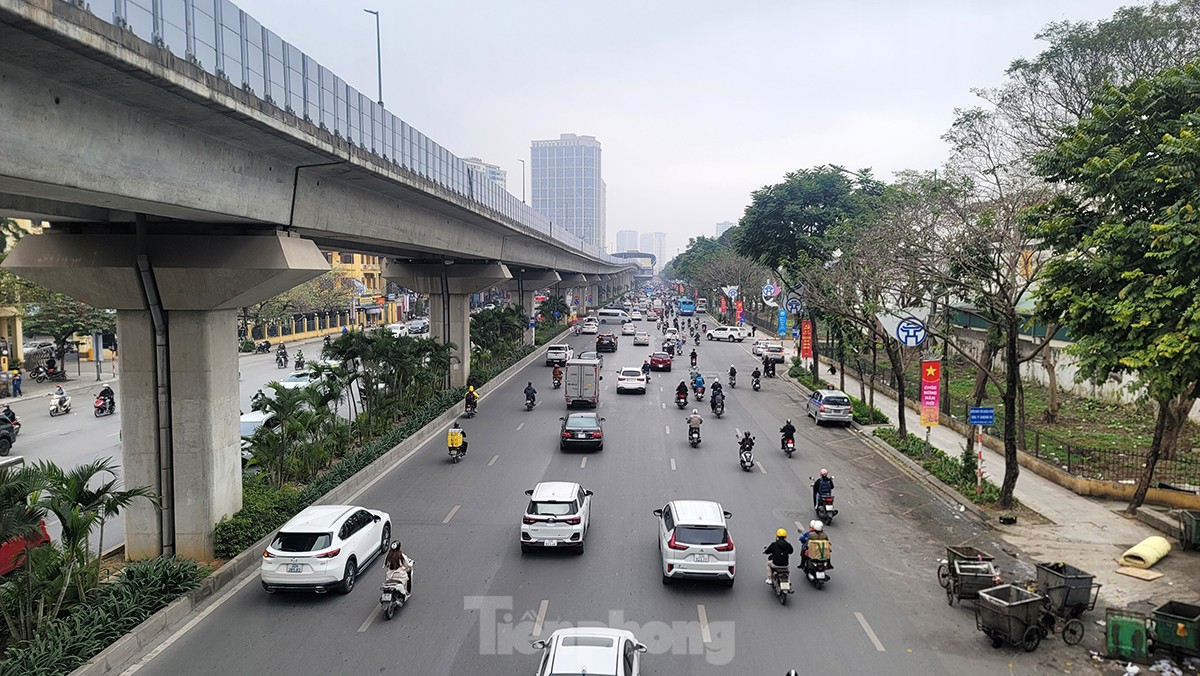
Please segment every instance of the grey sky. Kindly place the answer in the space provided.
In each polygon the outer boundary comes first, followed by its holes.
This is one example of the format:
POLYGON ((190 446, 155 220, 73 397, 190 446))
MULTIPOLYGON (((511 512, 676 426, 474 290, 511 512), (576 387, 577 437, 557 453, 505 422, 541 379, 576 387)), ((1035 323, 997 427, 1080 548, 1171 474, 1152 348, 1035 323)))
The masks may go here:
POLYGON ((509 170, 508 190, 521 195, 520 158, 529 158, 529 142, 566 132, 596 136, 603 146, 603 176, 607 183, 607 237, 611 245, 617 230, 665 231, 670 255, 692 236, 713 234, 715 222, 740 219, 752 189, 778 181, 786 171, 832 162, 853 169, 870 167, 885 180, 900 169, 934 169, 946 155, 940 136, 952 122, 954 108, 977 105, 970 88, 998 85, 1013 58, 1034 56, 1045 47, 1033 37, 1049 21, 1103 19, 1138 0, 746 0, 739 2, 660 0, 367 0, 361 5, 343 0, 234 0, 260 22, 370 96, 376 91, 374 18, 360 10, 380 9, 383 35, 383 97, 388 109, 460 156, 477 156, 509 170))

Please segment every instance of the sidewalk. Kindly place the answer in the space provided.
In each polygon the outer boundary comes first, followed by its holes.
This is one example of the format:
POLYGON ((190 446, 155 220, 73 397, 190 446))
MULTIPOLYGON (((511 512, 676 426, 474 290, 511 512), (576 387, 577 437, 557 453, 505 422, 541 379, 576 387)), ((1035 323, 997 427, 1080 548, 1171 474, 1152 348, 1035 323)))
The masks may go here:
MULTIPOLYGON (((1165 536, 1162 532, 1120 513, 1127 505, 1083 497, 1022 467, 1014 492, 1021 504, 1046 518, 1050 525, 1021 524, 1005 527, 992 520, 988 524, 1004 538, 1030 556, 1028 577, 1033 578, 1035 562, 1064 561, 1091 574, 1102 584, 1103 605, 1145 608, 1147 602, 1156 607, 1169 600, 1195 602, 1200 599, 1200 554, 1180 551, 1177 540, 1168 537, 1173 547, 1171 553, 1151 569, 1165 575, 1156 581, 1144 581, 1116 573, 1116 558, 1131 546, 1151 536, 1165 536)), ((929 444, 950 455, 959 456, 968 441, 964 436, 946 426, 932 427, 929 444)), ((985 447, 982 456, 983 475, 998 485, 1002 482, 1005 464, 1002 454, 985 447)), ((897 400, 875 390, 875 406, 895 423, 898 412, 897 400)), ((925 432, 915 411, 905 411, 909 432, 923 437, 925 432)), ((859 381, 847 373, 845 377, 846 391, 855 397, 859 391, 859 381)), ((807 394, 808 390, 781 371, 783 378, 807 394)), ((870 437, 870 429, 854 425, 861 433, 870 437)), ((880 445, 900 456, 899 452, 880 441, 880 445)))

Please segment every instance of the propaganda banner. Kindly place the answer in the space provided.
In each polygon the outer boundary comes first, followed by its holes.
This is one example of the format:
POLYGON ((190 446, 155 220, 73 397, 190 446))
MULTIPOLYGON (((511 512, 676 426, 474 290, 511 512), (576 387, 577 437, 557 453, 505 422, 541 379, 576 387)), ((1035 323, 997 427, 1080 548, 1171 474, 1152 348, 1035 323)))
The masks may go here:
POLYGON ((813 356, 813 325, 811 320, 801 320, 800 346, 801 350, 801 358, 811 359, 813 356))
POLYGON ((941 385, 940 361, 935 360, 921 361, 920 410, 921 426, 930 427, 939 425, 940 383, 941 385))

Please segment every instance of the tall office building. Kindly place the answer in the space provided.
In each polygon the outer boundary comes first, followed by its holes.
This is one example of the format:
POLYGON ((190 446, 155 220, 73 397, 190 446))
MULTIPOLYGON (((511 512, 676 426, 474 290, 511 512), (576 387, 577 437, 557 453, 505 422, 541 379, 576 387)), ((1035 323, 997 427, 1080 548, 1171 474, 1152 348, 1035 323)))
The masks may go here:
POLYGON ((619 230, 616 234, 615 252, 622 252, 637 251, 639 243, 638 238, 639 232, 631 230, 619 230))
POLYGON ((657 259, 655 266, 655 272, 660 272, 666 263, 666 235, 662 232, 641 233, 639 250, 645 253, 650 253, 655 255, 657 259))
POLYGON ((561 228, 598 247, 606 247, 605 184, 601 177, 601 144, 592 136, 578 136, 574 134, 561 134, 559 140, 534 140, 531 146, 531 206, 549 218, 555 228, 561 228))
POLYGON ((724 222, 718 222, 715 227, 715 235, 718 239, 722 235, 727 231, 736 226, 736 222, 726 221, 724 222))
POLYGON ((506 184, 506 171, 497 165, 486 163, 481 158, 475 157, 470 157, 462 159, 469 167, 483 173, 487 179, 499 184, 503 188, 507 189, 506 184))

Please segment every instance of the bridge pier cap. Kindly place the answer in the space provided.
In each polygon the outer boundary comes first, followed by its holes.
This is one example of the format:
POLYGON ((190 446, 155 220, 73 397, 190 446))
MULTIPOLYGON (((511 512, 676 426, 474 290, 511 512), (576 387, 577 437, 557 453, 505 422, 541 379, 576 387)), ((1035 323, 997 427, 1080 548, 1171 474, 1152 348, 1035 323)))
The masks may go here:
POLYGON ((160 363, 156 327, 138 268, 138 245, 135 235, 53 233, 22 238, 2 264, 6 270, 99 308, 115 308, 121 364, 120 400, 123 480, 126 486, 148 486, 164 499, 161 513, 145 501, 135 501, 125 512, 126 557, 136 559, 171 552, 186 558, 209 560, 213 557, 212 528, 223 518, 242 509, 242 478, 238 416, 237 308, 259 302, 324 273, 330 267, 313 242, 276 235, 238 236, 146 235, 144 246, 164 328, 164 359, 160 363))

